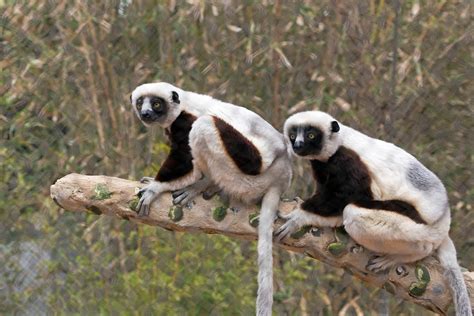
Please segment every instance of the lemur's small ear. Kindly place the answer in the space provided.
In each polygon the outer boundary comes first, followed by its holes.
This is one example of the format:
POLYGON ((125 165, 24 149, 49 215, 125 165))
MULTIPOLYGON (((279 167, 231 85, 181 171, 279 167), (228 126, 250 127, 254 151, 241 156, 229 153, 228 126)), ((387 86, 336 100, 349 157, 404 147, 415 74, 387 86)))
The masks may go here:
POLYGON ((339 131, 340 129, 340 127, 337 121, 332 121, 331 124, 331 131, 335 133, 339 131))
POLYGON ((179 96, 177 92, 176 91, 172 91, 172 101, 175 103, 179 104, 180 102, 179 96))

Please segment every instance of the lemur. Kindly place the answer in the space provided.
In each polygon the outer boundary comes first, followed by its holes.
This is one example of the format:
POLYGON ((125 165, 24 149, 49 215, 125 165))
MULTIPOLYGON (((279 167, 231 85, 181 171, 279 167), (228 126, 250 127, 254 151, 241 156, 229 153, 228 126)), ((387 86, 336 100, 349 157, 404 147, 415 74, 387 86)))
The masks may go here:
POLYGON ((209 96, 183 90, 168 83, 161 82, 140 85, 131 93, 131 103, 136 114, 146 126, 157 124, 165 129, 171 144, 171 151, 154 179, 145 178, 148 183, 140 192, 141 196, 137 208, 139 216, 147 216, 150 210, 150 206, 160 193, 173 190, 174 203, 185 204, 204 191, 216 186, 232 199, 251 204, 262 201, 258 231, 258 282, 257 315, 271 315, 273 296, 272 261, 272 248, 273 224, 282 194, 289 186, 292 177, 291 160, 283 135, 257 114, 245 108, 217 100, 209 96))
POLYGON ((316 191, 314 195, 303 202, 287 216, 283 216, 287 221, 275 233, 277 239, 281 240, 303 226, 309 225, 334 227, 343 225, 348 234, 360 245, 381 255, 370 259, 367 267, 368 271, 379 272, 385 270, 396 264, 414 262, 427 256, 436 250, 452 290, 457 315, 472 315, 468 293, 457 259, 454 245, 448 234, 451 218, 446 190, 438 177, 419 162, 415 157, 393 144, 370 137, 342 124, 326 113, 317 111, 308 111, 295 114, 288 118, 284 124, 284 133, 289 149, 297 156, 310 161, 316 185, 316 191))

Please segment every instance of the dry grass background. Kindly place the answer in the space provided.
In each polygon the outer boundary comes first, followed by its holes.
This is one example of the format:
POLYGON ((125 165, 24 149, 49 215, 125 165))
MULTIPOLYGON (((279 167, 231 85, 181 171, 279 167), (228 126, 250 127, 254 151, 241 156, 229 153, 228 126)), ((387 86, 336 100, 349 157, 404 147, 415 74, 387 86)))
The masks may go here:
MULTIPOLYGON (((449 190, 453 216, 452 233, 463 265, 474 271, 473 158, 473 8, 469 1, 376 0, 354 1, 231 1, 174 1, 5 1, 0 1, 1 96, 0 101, 0 257, 3 263, 0 274, 5 281, 0 287, 0 314, 74 313, 87 314, 253 314, 255 290, 255 245, 225 238, 172 233, 93 216, 62 213, 48 198, 49 185, 58 177, 71 172, 111 175, 134 179, 155 173, 168 150, 162 130, 147 131, 135 118, 128 104, 128 95, 137 84, 155 80, 168 81, 185 88, 251 108, 279 128, 290 112, 315 108, 328 111, 346 123, 369 134, 396 143, 411 152, 440 176, 449 190)), ((368 288, 343 272, 308 259, 276 250, 276 313, 289 315, 378 314, 387 306, 393 314, 414 315, 428 313, 394 298, 379 301, 379 290, 368 288)), ((312 180, 304 176, 308 166, 299 163, 290 196, 311 194, 312 180)))

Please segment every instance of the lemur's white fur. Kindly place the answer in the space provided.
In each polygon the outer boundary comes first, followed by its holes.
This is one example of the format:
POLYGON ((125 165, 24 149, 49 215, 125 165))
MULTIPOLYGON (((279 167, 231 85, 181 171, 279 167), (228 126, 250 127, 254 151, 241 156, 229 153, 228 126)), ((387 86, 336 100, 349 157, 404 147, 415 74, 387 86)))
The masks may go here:
MULTIPOLYGON (((248 203, 262 202, 258 231, 259 235, 258 246, 259 284, 257 303, 257 315, 271 315, 271 309, 273 297, 272 262, 272 226, 279 203, 281 194, 286 190, 290 183, 292 174, 290 158, 286 146, 283 135, 276 130, 257 114, 245 108, 217 100, 209 96, 182 90, 167 83, 151 83, 139 86, 132 92, 131 101, 135 112, 140 116, 135 106, 137 99, 142 96, 151 95, 158 96, 171 102, 171 94, 174 90, 179 96, 180 102, 170 107, 167 119, 159 125, 165 128, 169 127, 183 111, 193 115, 197 118, 193 123, 189 136, 189 140, 193 161, 193 172, 181 178, 165 183, 152 181, 144 192, 142 198, 148 205, 153 202, 158 194, 165 191, 172 191, 182 189, 193 184, 203 176, 210 179, 232 198, 248 203), (222 119, 247 138, 258 150, 263 160, 259 175, 247 175, 240 171, 225 149, 218 131, 213 120, 213 116, 222 119)), ((189 191, 194 193, 197 189, 191 187, 189 191)))
POLYGON ((331 133, 331 122, 336 120, 326 113, 315 111, 308 111, 295 114, 287 119, 284 126, 284 132, 290 152, 292 147, 288 136, 290 127, 308 125, 318 127, 324 134, 322 154, 304 157, 302 158, 326 162, 342 145, 356 152, 368 169, 371 180, 371 188, 374 200, 402 200, 414 206, 426 224, 417 223, 405 216, 394 212, 362 208, 350 203, 344 208, 342 217, 324 217, 297 208, 286 217, 288 221, 282 227, 279 232, 283 231, 285 236, 305 225, 326 226, 344 226, 349 235, 361 245, 371 250, 385 255, 374 261, 372 266, 377 270, 384 269, 398 263, 418 261, 436 250, 452 287, 457 315, 472 315, 468 293, 456 258, 456 251, 448 234, 451 218, 446 190, 437 176, 425 167, 414 157, 402 149, 390 143, 370 137, 338 122, 341 129, 336 133, 331 133))
MULTIPOLYGON (((317 111, 308 111, 295 114, 286 120, 284 128, 286 136, 288 133, 288 127, 295 124, 316 126, 327 132, 325 134, 324 146, 321 155, 304 157, 307 159, 313 159, 325 161, 336 152, 339 147, 343 146, 356 152, 368 168, 371 178, 371 189, 374 195, 374 199, 387 200, 401 198, 415 207, 426 222, 430 224, 436 223, 442 215, 449 211, 449 206, 446 191, 443 185, 436 175, 426 168, 413 156, 395 145, 378 139, 372 138, 339 122, 340 132, 334 133, 328 138, 331 122, 336 120, 326 113, 317 111), (429 190, 422 191, 415 187, 413 183, 408 180, 408 175, 410 168, 418 168, 429 181, 429 190)), ((449 229, 449 223, 445 223, 445 234, 449 229)))

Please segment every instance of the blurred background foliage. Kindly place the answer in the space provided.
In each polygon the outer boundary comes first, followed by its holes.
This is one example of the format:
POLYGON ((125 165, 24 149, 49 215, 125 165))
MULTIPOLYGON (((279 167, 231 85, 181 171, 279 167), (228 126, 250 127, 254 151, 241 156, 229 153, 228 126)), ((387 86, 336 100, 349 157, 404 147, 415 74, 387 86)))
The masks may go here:
MULTIPOLYGON (((109 175, 133 179, 155 174, 168 149, 162 129, 146 130, 134 116, 128 104, 129 93, 141 82, 164 81, 251 108, 279 128, 290 113, 312 108, 328 111, 346 123, 369 134, 396 143, 411 152, 440 176, 449 190, 453 216, 452 232, 462 265, 474 271, 473 160, 473 14, 471 1, 438 0, 290 1, 274 0, 156 1, 134 0, 108 1, 0 1, 0 70, 0 314, 60 314, 253 315, 256 290, 256 244, 217 236, 185 234, 136 225, 118 219, 71 213, 59 209, 49 198, 49 186, 59 177, 72 172, 109 175)), ((275 248, 276 313, 280 315, 346 315, 377 314, 388 308, 395 315, 430 314, 425 310, 395 298, 379 300, 381 291, 361 283, 343 271, 275 248)), ((290 196, 308 196, 313 188, 306 164, 298 163, 290 196)))

